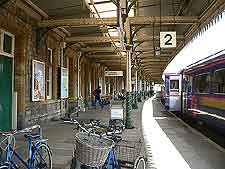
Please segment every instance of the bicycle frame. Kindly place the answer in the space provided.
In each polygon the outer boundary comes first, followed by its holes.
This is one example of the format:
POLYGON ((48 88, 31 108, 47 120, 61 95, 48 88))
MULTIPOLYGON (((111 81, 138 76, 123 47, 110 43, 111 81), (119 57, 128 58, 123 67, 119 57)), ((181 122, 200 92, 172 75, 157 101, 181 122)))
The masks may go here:
POLYGON ((111 148, 109 152, 108 159, 107 157, 108 160, 107 165, 107 169, 111 169, 111 162, 112 160, 113 169, 119 169, 119 167, 120 169, 119 164, 117 160, 115 151, 111 148))
POLYGON ((33 142, 33 138, 32 137, 28 137, 28 159, 27 161, 23 160, 22 156, 15 150, 14 150, 12 145, 11 144, 12 139, 13 135, 9 136, 8 137, 6 149, 6 159, 5 164, 11 166, 13 166, 13 169, 21 169, 17 165, 12 159, 13 155, 14 156, 28 169, 33 169, 33 162, 35 159, 35 154, 34 154, 38 149, 39 145, 46 142, 46 140, 42 139, 42 132, 40 128, 39 129, 39 135, 38 133, 39 139, 36 143, 33 142))

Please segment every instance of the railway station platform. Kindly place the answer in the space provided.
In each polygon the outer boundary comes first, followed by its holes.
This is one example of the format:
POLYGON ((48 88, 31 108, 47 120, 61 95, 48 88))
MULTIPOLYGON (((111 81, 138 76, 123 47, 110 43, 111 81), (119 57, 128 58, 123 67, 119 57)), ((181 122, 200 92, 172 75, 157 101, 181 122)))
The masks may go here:
POLYGON ((203 169, 224 169, 225 150, 221 147, 188 125, 171 113, 166 111, 159 100, 156 98, 151 98, 145 102, 142 113, 142 117, 143 121, 142 124, 144 137, 146 145, 148 160, 150 169, 203 169))
MULTIPOLYGON (((225 150, 221 147, 188 125, 171 113, 166 111, 161 103, 158 99, 153 97, 138 104, 138 109, 133 109, 131 115, 134 128, 132 129, 126 129, 123 133, 123 139, 131 141, 137 141, 143 137, 145 145, 142 152, 147 158, 147 169, 166 169, 171 168, 176 169, 224 169, 225 150)), ((63 123, 62 119, 56 121, 52 121, 44 125, 42 124, 44 137, 48 138, 48 142, 52 150, 53 156, 53 169, 70 169, 74 145, 74 135, 76 131, 72 125, 63 123)), ((97 106, 97 109, 90 109, 85 112, 80 112, 78 117, 72 117, 79 119, 99 119, 104 123, 108 123, 110 116, 110 107, 105 105, 104 110, 97 106)), ((26 142, 22 139, 16 143, 17 149, 26 157, 26 142)))

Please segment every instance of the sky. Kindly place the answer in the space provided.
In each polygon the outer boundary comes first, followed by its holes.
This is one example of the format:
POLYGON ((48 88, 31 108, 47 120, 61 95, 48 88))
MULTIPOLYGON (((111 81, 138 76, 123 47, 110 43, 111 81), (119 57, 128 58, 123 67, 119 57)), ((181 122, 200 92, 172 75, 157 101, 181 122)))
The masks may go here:
MULTIPOLYGON (((96 4, 95 3, 95 6, 97 10, 98 11, 101 18, 104 18, 117 17, 117 8, 115 4, 112 3, 114 2, 106 2, 108 3, 96 4)), ((116 29, 109 29, 108 31, 110 35, 110 36, 114 37, 119 36, 118 30, 116 29)), ((90 6, 91 10, 95 13, 94 15, 97 19, 98 17, 98 15, 97 15, 95 10, 93 6, 91 4, 90 6)), ((131 11, 129 13, 129 17, 133 17, 134 15, 134 11, 132 8, 131 11)), ((97 2, 101 2, 106 0, 92 0, 96 3, 97 2)), ((91 3, 91 0, 85 0, 89 3, 91 3)), ((117 45, 120 46, 120 44, 117 45)))
POLYGON ((219 18, 221 19, 213 19, 213 26, 209 27, 209 29, 187 44, 176 56, 170 63, 165 70, 164 73, 177 73, 181 70, 185 68, 187 66, 197 61, 214 54, 224 49, 225 49, 225 12, 222 13, 222 19, 220 15, 219 18), (216 24, 215 20, 217 20, 216 24))

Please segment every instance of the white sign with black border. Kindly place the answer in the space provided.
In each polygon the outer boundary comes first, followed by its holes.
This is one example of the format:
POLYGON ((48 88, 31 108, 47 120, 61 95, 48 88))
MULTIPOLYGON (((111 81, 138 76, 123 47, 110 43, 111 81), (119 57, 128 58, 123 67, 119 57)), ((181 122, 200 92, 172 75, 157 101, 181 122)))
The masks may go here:
POLYGON ((105 76, 123 76, 123 71, 105 71, 105 76))
POLYGON ((123 108, 120 108, 114 107, 112 108, 111 109, 111 119, 119 119, 123 120, 123 108))
POLYGON ((175 48, 176 46, 176 32, 160 32, 160 47, 163 48, 175 48))

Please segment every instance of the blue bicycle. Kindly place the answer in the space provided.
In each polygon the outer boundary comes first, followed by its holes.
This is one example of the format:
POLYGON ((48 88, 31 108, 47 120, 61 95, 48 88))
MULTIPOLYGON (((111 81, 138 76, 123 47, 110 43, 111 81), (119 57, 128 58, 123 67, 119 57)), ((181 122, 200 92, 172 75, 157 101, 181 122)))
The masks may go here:
POLYGON ((42 136, 42 130, 40 126, 39 125, 35 125, 35 126, 18 131, 9 132, 5 133, 1 133, 1 135, 5 137, 0 143, 0 150, 1 148, 0 156, 4 150, 5 154, 5 159, 1 160, 4 161, 0 165, 0 169, 18 169, 20 168, 15 161, 15 159, 19 160, 23 164, 23 168, 30 169, 52 169, 52 154, 49 147, 47 143, 47 139, 43 139, 42 136), (15 135, 18 134, 22 134, 20 133, 24 133, 24 137, 27 139, 28 143, 28 160, 24 160, 20 154, 15 150, 15 141, 16 143, 15 135), (33 133, 34 130, 38 130, 38 133, 33 133), (3 147, 4 142, 5 146, 3 147))

